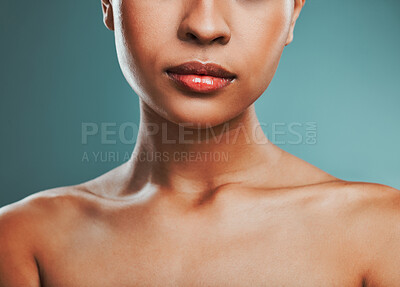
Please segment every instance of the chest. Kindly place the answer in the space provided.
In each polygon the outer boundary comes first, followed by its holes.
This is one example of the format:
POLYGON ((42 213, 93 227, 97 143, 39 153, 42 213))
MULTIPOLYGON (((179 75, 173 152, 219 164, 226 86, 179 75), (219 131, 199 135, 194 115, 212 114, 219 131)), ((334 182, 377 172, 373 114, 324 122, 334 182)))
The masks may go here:
POLYGON ((180 234, 165 234, 158 237, 148 237, 144 234, 126 236, 97 236, 81 233, 80 237, 58 244, 56 249, 51 250, 41 258, 42 278, 43 286, 77 287, 82 286, 248 286, 342 286, 361 286, 361 280, 357 275, 356 268, 341 250, 340 246, 331 241, 311 236, 306 237, 295 233, 288 237, 270 235, 258 232, 222 238, 210 234, 205 234, 184 240, 180 234))

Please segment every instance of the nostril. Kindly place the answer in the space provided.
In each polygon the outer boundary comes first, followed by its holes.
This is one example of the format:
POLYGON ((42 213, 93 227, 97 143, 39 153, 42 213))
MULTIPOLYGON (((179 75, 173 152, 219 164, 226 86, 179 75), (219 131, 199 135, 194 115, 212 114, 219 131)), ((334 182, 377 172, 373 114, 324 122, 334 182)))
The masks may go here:
POLYGON ((212 42, 222 41, 220 42, 222 42, 224 38, 225 37, 221 36, 219 37, 218 37, 212 40, 212 42))
POLYGON ((188 38, 193 40, 197 39, 197 37, 191 33, 188 33, 186 34, 188 38))

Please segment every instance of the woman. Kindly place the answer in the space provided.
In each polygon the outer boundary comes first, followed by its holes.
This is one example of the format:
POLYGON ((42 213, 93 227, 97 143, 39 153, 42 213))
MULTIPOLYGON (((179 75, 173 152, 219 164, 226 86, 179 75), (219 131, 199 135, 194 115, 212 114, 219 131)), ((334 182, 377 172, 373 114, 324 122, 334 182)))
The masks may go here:
POLYGON ((130 161, 103 175, 86 183, 43 191, 0 209, 0 287, 40 286, 398 286, 400 257, 400 193, 393 188, 378 184, 343 181, 287 153, 268 141, 261 129, 254 108, 254 103, 267 88, 277 68, 284 47, 292 41, 295 24, 305 1, 301 0, 184 0, 180 1, 132 0, 102 0, 104 22, 107 28, 114 31, 118 58, 125 77, 140 98, 141 122, 137 143, 130 161))

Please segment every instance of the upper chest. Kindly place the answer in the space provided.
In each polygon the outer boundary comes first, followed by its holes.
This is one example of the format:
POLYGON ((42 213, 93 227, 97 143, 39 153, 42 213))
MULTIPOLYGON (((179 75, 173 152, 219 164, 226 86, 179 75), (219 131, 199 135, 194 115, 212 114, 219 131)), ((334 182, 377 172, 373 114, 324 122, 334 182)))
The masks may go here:
POLYGON ((79 224, 79 228, 68 231, 62 237, 58 234, 39 258, 44 286, 130 286, 310 286, 362 286, 357 262, 342 237, 334 235, 334 231, 318 224, 302 226, 302 221, 295 222, 288 215, 285 221, 278 221, 266 228, 250 219, 242 221, 233 219, 217 226, 219 227, 182 229, 177 226, 167 229, 162 232, 154 232, 152 226, 136 225, 136 229, 128 232, 124 229, 103 224, 90 222, 79 224))

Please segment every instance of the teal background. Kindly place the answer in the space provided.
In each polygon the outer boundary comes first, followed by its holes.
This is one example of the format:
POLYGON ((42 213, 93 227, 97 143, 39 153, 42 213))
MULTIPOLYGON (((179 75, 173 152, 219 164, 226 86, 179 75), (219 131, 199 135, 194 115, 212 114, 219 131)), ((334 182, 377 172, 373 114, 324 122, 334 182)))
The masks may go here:
MULTIPOLYGON (((99 175, 122 163, 122 161, 82 162, 83 152, 117 151, 121 153, 130 152, 134 146, 118 142, 114 145, 101 144, 100 136, 90 138, 87 144, 82 144, 81 127, 82 122, 109 123, 139 122, 138 99, 126 82, 120 70, 115 52, 113 34, 103 26, 100 1, 15 1, 2 1, 1 31, 0 105, 1 140, 0 145, 0 207, 40 190, 83 182, 99 175)), ((317 144, 278 144, 284 149, 342 179, 381 183, 400 188, 400 91, 400 0, 360 0, 342 1, 308 0, 296 27, 294 42, 286 48, 276 75, 270 87, 256 103, 257 113, 261 122, 289 124, 293 122, 304 123, 309 121, 317 123, 317 144)))

